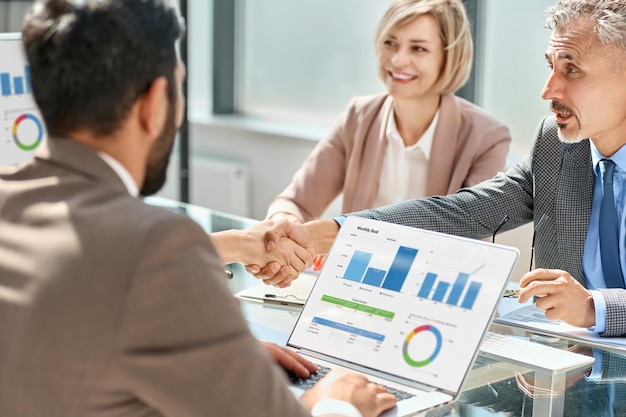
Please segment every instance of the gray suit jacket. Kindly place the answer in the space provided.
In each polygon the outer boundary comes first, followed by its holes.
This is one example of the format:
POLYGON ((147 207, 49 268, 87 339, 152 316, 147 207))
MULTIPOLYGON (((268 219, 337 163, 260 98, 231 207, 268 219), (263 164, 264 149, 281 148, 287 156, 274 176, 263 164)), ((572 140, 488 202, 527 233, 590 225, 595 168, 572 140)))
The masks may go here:
MULTIPOLYGON (((590 219, 594 185, 594 177, 591 160, 589 142, 585 140, 577 144, 564 144, 558 138, 557 127, 553 117, 546 117, 539 124, 530 154, 526 158, 503 173, 470 188, 463 189, 453 195, 411 200, 395 205, 354 213, 360 216, 453 234, 476 238, 490 237, 504 217, 508 215, 509 219, 501 231, 511 229, 532 221, 538 222, 545 214, 544 224, 536 231, 535 244, 536 267, 565 270, 585 286, 582 263, 585 240, 590 219)), ((607 323, 605 336, 618 336, 626 333, 626 289, 600 289, 607 301, 607 323)))
POLYGON ((207 235, 197 224, 185 217, 146 204, 129 195, 117 175, 91 150, 68 139, 53 139, 43 146, 34 160, 19 167, 0 169, 0 416, 22 417, 205 416, 294 416, 309 415, 287 389, 284 376, 251 335, 237 303, 226 286, 223 265, 207 235))

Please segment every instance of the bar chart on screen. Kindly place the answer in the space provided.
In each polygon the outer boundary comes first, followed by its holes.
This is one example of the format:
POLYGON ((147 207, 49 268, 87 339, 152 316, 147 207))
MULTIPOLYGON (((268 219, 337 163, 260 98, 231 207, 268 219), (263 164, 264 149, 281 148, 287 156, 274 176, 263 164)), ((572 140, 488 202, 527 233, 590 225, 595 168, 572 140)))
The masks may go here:
POLYGON ((383 269, 369 265, 372 260, 373 253, 360 250, 355 250, 344 275, 345 279, 393 291, 399 292, 403 286, 418 252, 416 249, 403 246, 399 246, 388 269, 383 269))
POLYGON ((446 303, 448 305, 460 307, 466 309, 472 309, 482 286, 480 282, 470 280, 471 276, 482 268, 482 266, 472 273, 458 272, 453 283, 439 279, 438 274, 431 272, 427 272, 420 288, 417 294, 418 298, 428 299, 433 301, 446 303))
POLYGON ((0 166, 22 162, 30 159, 45 137, 46 133, 43 121, 32 94, 30 67, 27 63, 22 48, 22 43, 18 34, 0 34, 0 166))
POLYGON ((489 275, 484 264, 460 251, 451 255, 449 248, 439 247, 436 243, 427 241, 412 245, 404 243, 392 236, 387 237, 383 242, 372 231, 362 233, 346 240, 338 257, 333 259, 336 276, 342 280, 344 286, 357 289, 362 292, 382 294, 392 297, 396 295, 408 296, 445 306, 467 310, 475 308, 485 281, 489 275))

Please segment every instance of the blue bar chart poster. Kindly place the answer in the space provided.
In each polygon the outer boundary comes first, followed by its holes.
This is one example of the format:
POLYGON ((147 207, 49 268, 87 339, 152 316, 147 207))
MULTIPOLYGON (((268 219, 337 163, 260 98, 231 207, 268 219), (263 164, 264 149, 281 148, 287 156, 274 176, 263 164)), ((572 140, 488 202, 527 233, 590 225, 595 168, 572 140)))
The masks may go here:
POLYGON ((19 37, 13 35, 0 34, 0 166, 8 165, 22 162, 31 158, 46 136, 45 126, 40 113, 34 101, 31 84, 31 71, 24 55, 19 37))
POLYGON ((395 376, 457 391, 480 342, 480 338, 492 317, 516 260, 518 251, 513 248, 367 219, 349 216, 342 225, 289 339, 289 344, 372 368, 378 368, 381 363, 395 376))

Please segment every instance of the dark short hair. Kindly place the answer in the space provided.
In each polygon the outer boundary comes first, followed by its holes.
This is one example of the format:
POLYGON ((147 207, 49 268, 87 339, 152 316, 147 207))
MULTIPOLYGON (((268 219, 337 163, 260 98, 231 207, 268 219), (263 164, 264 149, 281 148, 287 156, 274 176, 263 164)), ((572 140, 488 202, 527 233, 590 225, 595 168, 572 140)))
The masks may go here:
POLYGON ((26 16, 22 30, 23 43, 31 69, 31 80, 34 98, 40 109, 50 135, 63 136, 84 128, 99 137, 113 133, 127 117, 132 106, 158 76, 167 77, 169 98, 172 103, 176 93, 174 76, 177 60, 175 44, 185 28, 176 5, 170 0, 37 0, 26 16))

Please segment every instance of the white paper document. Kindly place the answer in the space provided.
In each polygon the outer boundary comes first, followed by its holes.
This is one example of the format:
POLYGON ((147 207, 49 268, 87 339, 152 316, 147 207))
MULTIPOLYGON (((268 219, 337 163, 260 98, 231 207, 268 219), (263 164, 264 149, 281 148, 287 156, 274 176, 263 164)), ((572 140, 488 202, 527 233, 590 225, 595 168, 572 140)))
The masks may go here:
POLYGON ((626 350, 626 337, 602 337, 597 333, 585 328, 576 327, 559 320, 550 320, 546 318, 544 312, 533 304, 513 311, 503 316, 495 318, 493 322, 520 327, 535 331, 552 335, 562 336, 573 339, 578 339, 590 343, 605 346, 609 346, 621 349, 626 350))
POLYGON ((307 270, 299 275, 288 288, 279 288, 261 283, 257 285, 250 287, 235 294, 236 297, 243 300, 257 302, 266 304, 270 306, 280 308, 281 306, 287 308, 291 307, 296 308, 302 308, 307 299, 316 280, 317 276, 317 272, 307 270))

